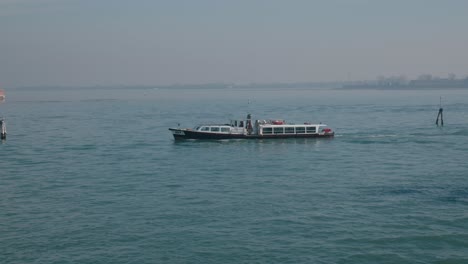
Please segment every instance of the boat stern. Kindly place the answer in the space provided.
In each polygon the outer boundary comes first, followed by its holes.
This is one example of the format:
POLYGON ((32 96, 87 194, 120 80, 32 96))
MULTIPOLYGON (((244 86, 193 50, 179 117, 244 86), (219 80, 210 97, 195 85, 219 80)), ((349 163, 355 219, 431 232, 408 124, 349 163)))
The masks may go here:
POLYGON ((323 128, 321 133, 322 133, 323 136, 328 137, 333 137, 335 133, 334 132, 331 128, 327 127, 326 127, 324 128, 323 128))

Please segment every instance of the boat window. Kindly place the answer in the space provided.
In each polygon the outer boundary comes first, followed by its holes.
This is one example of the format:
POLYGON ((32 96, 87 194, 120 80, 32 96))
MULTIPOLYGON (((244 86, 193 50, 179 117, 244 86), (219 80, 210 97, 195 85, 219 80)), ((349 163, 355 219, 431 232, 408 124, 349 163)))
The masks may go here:
POLYGON ((270 127, 265 127, 267 128, 263 128, 263 134, 272 134, 272 128, 270 127))
POLYGON ((293 134, 294 132, 294 127, 285 127, 285 133, 288 134, 293 134))
POLYGON ((239 127, 244 127, 244 122, 242 121, 239 122, 239 127))
POLYGON ((316 127, 315 126, 313 127, 307 127, 307 133, 316 133, 316 127))
POLYGON ((211 127, 211 132, 219 132, 220 128, 218 127, 211 127))
POLYGON ((296 127, 296 133, 299 134, 304 134, 305 132, 305 127, 296 127))
POLYGON ((274 131, 273 129, 274 134, 283 134, 284 132, 284 127, 274 127, 274 131))
POLYGON ((221 127, 221 132, 228 133, 230 132, 230 129, 227 127, 221 127))
POLYGON ((209 131, 209 127, 201 127, 200 131, 209 131))

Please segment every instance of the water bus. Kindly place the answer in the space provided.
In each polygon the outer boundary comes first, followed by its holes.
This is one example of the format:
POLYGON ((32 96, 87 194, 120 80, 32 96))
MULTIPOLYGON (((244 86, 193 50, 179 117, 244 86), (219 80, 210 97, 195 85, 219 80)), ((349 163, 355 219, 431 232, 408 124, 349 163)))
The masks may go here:
POLYGON ((252 121, 250 113, 248 114, 246 120, 232 120, 227 124, 209 124, 199 125, 192 129, 186 128, 169 128, 176 140, 181 139, 258 139, 281 138, 314 138, 323 137, 328 138, 334 136, 334 131, 325 124, 313 124, 309 123, 297 124, 289 124, 282 120, 258 120, 252 121))

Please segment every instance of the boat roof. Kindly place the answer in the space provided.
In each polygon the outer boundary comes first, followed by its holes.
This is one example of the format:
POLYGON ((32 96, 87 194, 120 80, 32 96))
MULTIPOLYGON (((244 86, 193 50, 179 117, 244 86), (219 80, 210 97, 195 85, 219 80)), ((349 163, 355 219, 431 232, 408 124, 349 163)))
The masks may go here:
POLYGON ((232 125, 228 124, 198 124, 197 127, 202 126, 225 126, 229 127, 232 125))
POLYGON ((311 124, 313 123, 309 124, 272 124, 269 123, 265 124, 261 124, 261 126, 269 126, 273 127, 286 126, 328 126, 325 124, 311 124))

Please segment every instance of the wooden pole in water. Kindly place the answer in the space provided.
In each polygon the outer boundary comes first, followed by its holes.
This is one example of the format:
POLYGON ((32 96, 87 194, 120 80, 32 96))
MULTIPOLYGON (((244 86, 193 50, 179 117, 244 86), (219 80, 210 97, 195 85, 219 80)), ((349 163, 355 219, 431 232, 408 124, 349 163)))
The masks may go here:
POLYGON ((0 138, 1 140, 5 140, 6 138, 6 125, 4 119, 0 119, 0 138))
POLYGON ((445 125, 444 124, 443 119, 443 110, 442 106, 441 101, 442 100, 440 96, 440 106, 438 114, 436 120, 436 124, 438 127, 439 123, 439 118, 441 122, 441 126, 445 125))
MULTIPOLYGON (((6 138, 6 126, 5 121, 1 116, 0 119, 0 140, 5 140, 6 138)), ((2 103, 5 99, 5 94, 4 90, 0 89, 0 103, 2 103)))

